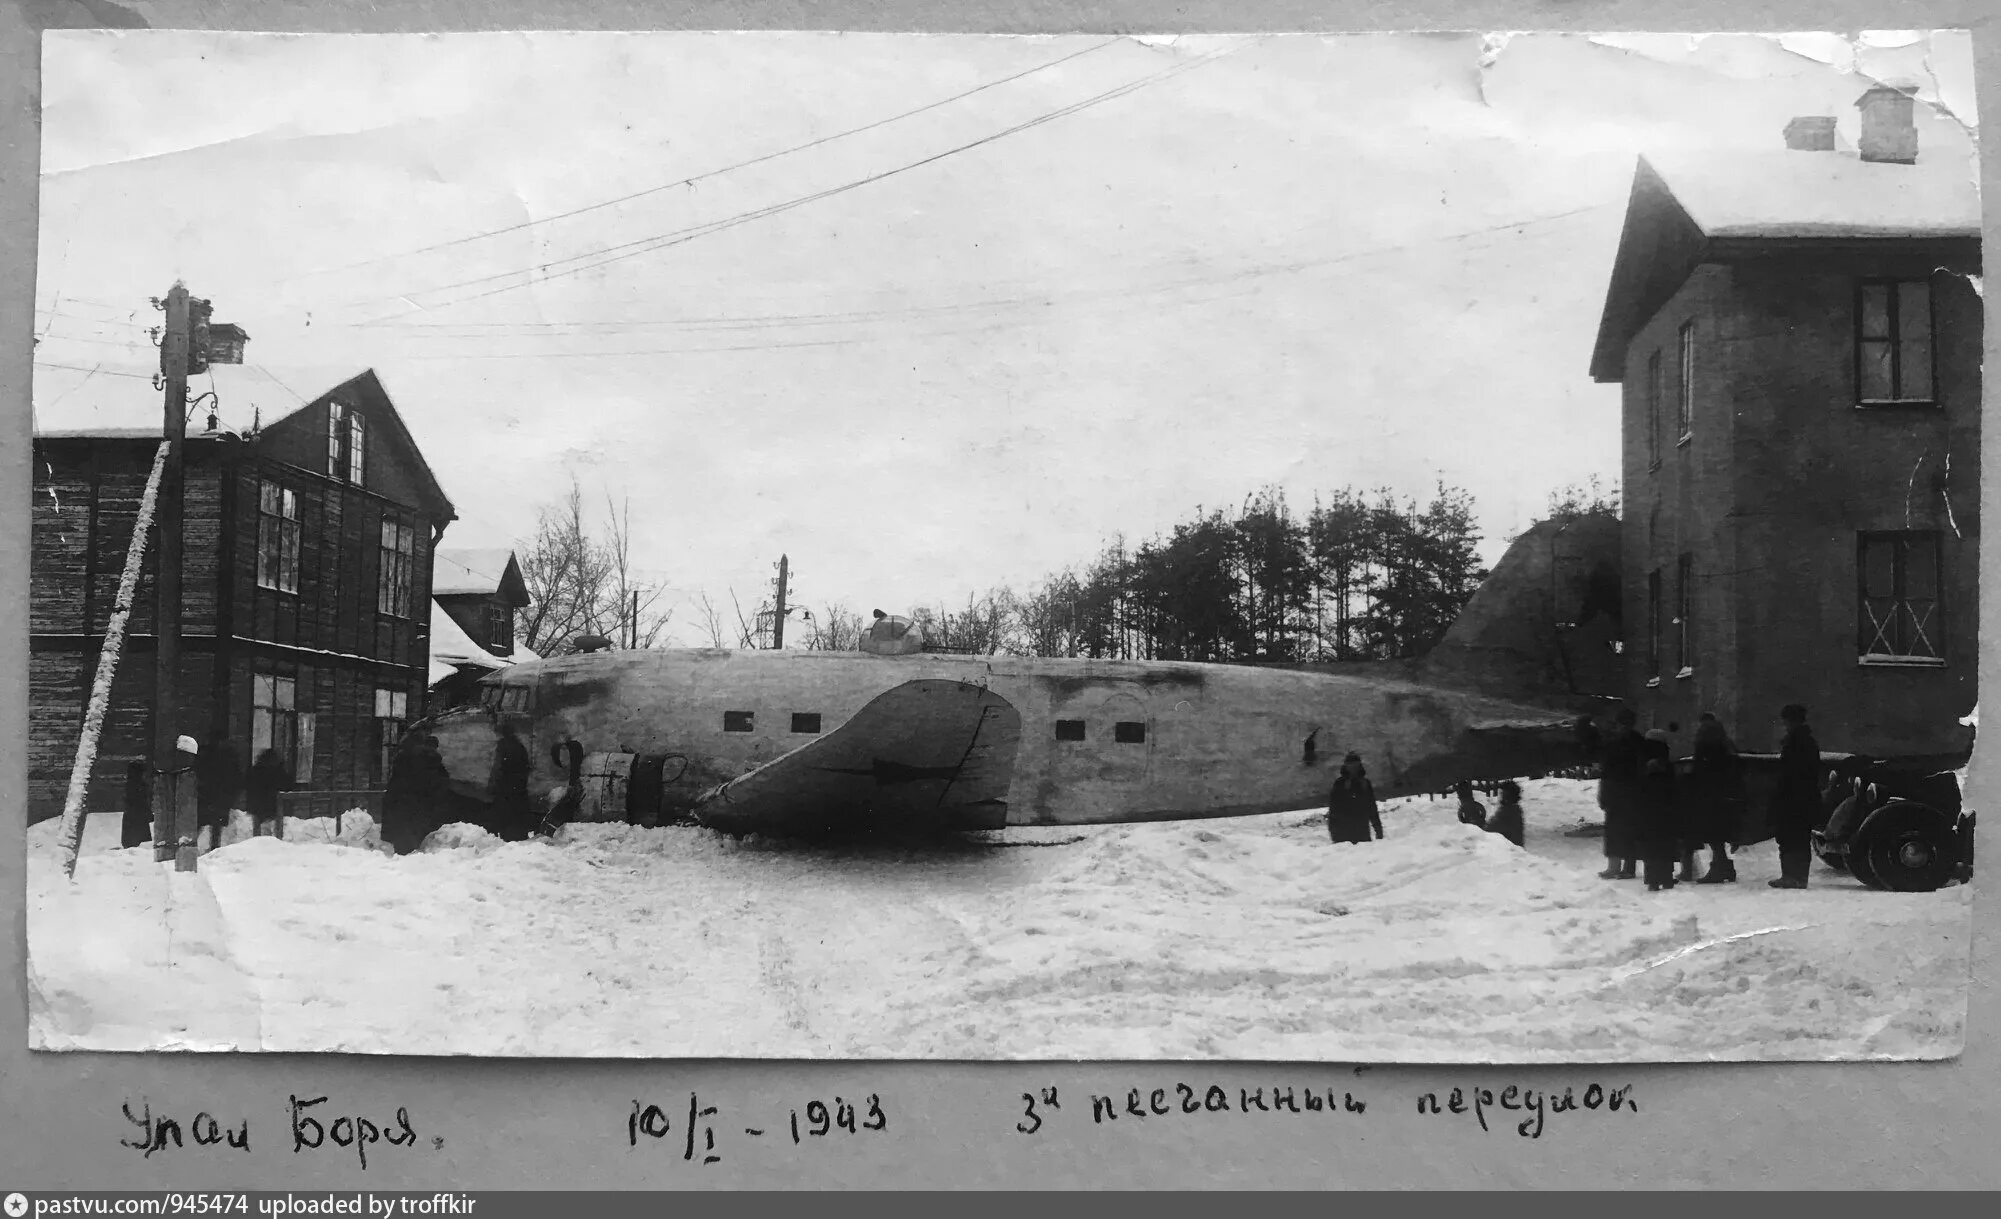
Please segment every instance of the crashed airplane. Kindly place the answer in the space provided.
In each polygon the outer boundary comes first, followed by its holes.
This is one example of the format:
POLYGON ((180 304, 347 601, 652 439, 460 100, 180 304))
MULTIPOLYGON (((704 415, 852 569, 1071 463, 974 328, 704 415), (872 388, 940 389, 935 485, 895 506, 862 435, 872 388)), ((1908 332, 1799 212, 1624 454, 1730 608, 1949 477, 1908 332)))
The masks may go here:
MULTIPOLYGON (((926 654, 919 627, 883 616, 855 652, 684 650, 596 651, 509 666, 484 680, 479 704, 443 712, 422 726, 436 736, 457 797, 490 803, 500 727, 509 726, 529 749, 531 801, 560 820, 621 820, 644 824, 687 818, 725 832, 801 834, 849 828, 971 830, 1240 816, 1311 807, 1323 801, 1346 752, 1358 752, 1383 797, 1440 791, 1455 783, 1551 773, 1592 760, 1592 739, 1575 700, 1508 698, 1518 680, 1480 682, 1464 663, 1445 681, 1421 666, 1329 666, 1333 671, 1202 663, 926 654)), ((1476 645, 1462 650, 1491 679, 1497 668, 1476 645)), ((1456 631, 1480 617, 1478 596, 1456 631)))

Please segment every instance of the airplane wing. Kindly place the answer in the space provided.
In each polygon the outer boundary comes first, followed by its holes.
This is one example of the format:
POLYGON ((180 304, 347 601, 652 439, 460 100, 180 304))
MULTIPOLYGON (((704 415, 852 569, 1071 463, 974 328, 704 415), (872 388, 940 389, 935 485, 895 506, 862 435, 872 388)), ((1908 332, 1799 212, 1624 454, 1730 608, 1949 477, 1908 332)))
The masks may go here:
POLYGON ((948 680, 911 680, 878 696, 834 731, 718 786, 699 800, 692 813, 702 824, 730 832, 804 833, 844 827, 983 829, 1004 825, 1021 717, 1004 698, 981 686, 948 680))

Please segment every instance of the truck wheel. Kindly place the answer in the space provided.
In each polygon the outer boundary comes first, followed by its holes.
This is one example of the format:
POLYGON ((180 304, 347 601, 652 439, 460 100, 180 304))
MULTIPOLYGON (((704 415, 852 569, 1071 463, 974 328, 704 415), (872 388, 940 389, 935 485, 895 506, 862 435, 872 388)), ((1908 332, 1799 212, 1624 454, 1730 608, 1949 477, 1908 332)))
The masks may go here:
POLYGON ((1872 887, 1902 892, 1930 892, 1942 887, 1953 878, 1961 858, 1954 824, 1936 809, 1911 801, 1893 801, 1871 815, 1856 834, 1850 848, 1852 865, 1858 855, 1866 860, 1872 887))

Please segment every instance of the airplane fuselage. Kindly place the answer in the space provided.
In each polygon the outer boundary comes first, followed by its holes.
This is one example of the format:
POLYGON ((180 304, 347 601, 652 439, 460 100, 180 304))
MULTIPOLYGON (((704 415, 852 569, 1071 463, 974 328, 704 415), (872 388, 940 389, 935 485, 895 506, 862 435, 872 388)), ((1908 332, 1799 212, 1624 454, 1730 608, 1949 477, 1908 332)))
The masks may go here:
POLYGON ((1304 808, 1323 802, 1345 752, 1359 752, 1381 796, 1440 790, 1455 781, 1541 773, 1579 760, 1563 712, 1373 677, 1198 663, 698 649, 601 652, 517 665, 488 679, 483 706, 446 713, 430 722, 460 794, 487 799, 496 721, 511 723, 529 749, 533 800, 575 781, 578 755, 655 758, 662 810, 695 810, 720 786, 835 731, 880 695, 912 681, 937 680, 979 687, 1004 704, 1005 730, 1017 733, 1003 808, 988 812, 993 824, 1052 825, 1232 816, 1304 808))

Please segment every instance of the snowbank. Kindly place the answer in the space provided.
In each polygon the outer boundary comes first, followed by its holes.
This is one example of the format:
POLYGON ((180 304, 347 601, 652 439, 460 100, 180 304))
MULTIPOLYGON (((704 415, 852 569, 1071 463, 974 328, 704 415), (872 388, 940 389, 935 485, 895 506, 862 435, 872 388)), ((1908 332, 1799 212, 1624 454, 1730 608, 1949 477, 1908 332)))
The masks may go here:
POLYGON ((1386 841, 1331 845, 1320 817, 1306 814, 1094 828, 1016 829, 937 844, 815 844, 723 836, 689 826, 570 825, 551 840, 505 843, 475 826, 446 825, 409 857, 384 854, 367 814, 287 825, 287 840, 231 837, 190 876, 151 862, 151 851, 88 850, 74 883, 63 881, 51 834, 31 829, 29 882, 34 1044, 41 1047, 180 1047, 526 1055, 1578 1061, 1937 1056, 1957 1052, 1965 1020, 1969 889, 1910 895, 1871 892, 1828 872, 1807 892, 1767 889, 1776 867, 1769 845, 1740 860, 1743 884, 1657 892, 1597 878, 1599 842, 1561 832, 1596 817, 1589 785, 1553 780, 1527 785, 1528 850, 1456 823, 1450 802, 1411 800, 1385 806, 1386 841))

